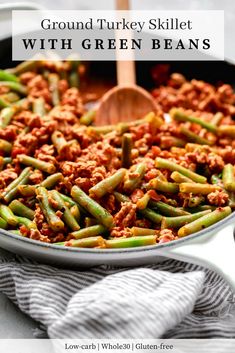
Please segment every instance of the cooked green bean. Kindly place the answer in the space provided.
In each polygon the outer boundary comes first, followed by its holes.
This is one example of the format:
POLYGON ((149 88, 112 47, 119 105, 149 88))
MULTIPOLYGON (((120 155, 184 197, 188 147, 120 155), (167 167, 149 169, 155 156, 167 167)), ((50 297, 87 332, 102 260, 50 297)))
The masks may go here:
POLYGON ((54 73, 50 73, 48 76, 48 78, 49 86, 52 98, 52 102, 54 106, 55 106, 59 105, 60 101, 59 86, 58 88, 59 82, 59 77, 58 75, 54 73))
POLYGON ((96 111, 94 110, 90 110, 88 111, 81 116, 80 120, 80 124, 82 124, 88 126, 92 124, 95 120, 96 115, 96 111))
POLYGON ((17 110, 15 106, 10 106, 12 107, 7 107, 3 109, 2 110, 0 113, 0 128, 4 128, 10 123, 11 119, 16 112, 17 110))
POLYGON ((159 232, 159 230, 145 228, 137 227, 133 227, 131 228, 130 229, 131 233, 134 237, 139 236, 153 235, 157 235, 159 232))
POLYGON ((162 192, 171 193, 177 193, 179 190, 179 185, 175 183, 173 183, 166 181, 159 180, 159 178, 152 178, 148 184, 147 183, 147 188, 150 189, 154 189, 162 192))
POLYGON ((161 226, 162 229, 169 228, 178 228, 183 226, 184 225, 194 221, 195 220, 211 212, 211 210, 207 210, 200 212, 182 216, 174 217, 163 217, 162 221, 161 226))
POLYGON ((76 220, 78 222, 80 221, 81 217, 80 209, 79 208, 77 204, 73 205, 70 209, 70 211, 73 216, 76 220))
POLYGON ((225 189, 229 191, 235 191, 235 183, 234 166, 231 164, 226 164, 223 169, 222 178, 225 189))
POLYGON ((217 131, 217 127, 213 124, 205 121, 201 118, 198 118, 187 114, 178 109, 174 108, 173 107, 170 111, 170 114, 173 119, 178 121, 195 123, 198 124, 209 131, 212 132, 216 133, 217 131))
POLYGON ((38 61, 25 61, 19 64, 14 68, 8 70, 8 72, 13 73, 11 74, 19 75, 25 72, 29 71, 33 71, 39 66, 40 62, 38 61))
POLYGON ((4 86, 10 88, 10 89, 23 95, 27 95, 27 87, 26 87, 20 83, 19 82, 7 81, 0 81, 0 86, 4 86))
POLYGON ((54 145, 58 153, 60 153, 63 148, 67 145, 67 141, 65 140, 64 136, 61 132, 56 130, 56 131, 53 132, 51 137, 53 145, 54 145))
POLYGON ((7 229, 7 225, 8 225, 6 220, 1 217, 0 218, 0 228, 3 229, 7 229))
POLYGON ((191 182, 192 184, 193 180, 187 177, 180 173, 180 172, 174 171, 171 175, 171 177, 176 183, 191 182))
POLYGON ((211 123, 217 126, 219 125, 221 121, 224 117, 224 116, 221 112, 217 112, 213 117, 211 120, 211 123))
POLYGON ((190 197, 188 201, 188 207, 191 208, 196 207, 203 203, 205 201, 205 197, 201 195, 197 196, 198 195, 193 195, 195 196, 190 197))
POLYGON ((106 134, 115 130, 116 130, 116 126, 114 125, 104 125, 102 126, 89 126, 87 129, 88 136, 89 135, 96 134, 100 135, 99 134, 103 135, 101 134, 106 134))
POLYGON ((36 224, 27 218, 25 217, 16 216, 16 218, 18 222, 19 225, 23 225, 29 229, 37 229, 37 228, 36 224))
POLYGON ((182 126, 180 129, 180 132, 186 137, 188 141, 203 145, 209 145, 213 144, 213 142, 208 140, 208 139, 202 137, 195 133, 194 133, 185 127, 182 126))
POLYGON ((235 126, 233 125, 220 125, 218 128, 218 134, 223 136, 227 136, 233 138, 235 138, 235 126))
POLYGON ((112 215, 104 208, 102 206, 92 199, 84 192, 77 186, 73 186, 71 192, 72 198, 82 206, 91 214, 102 224, 109 229, 113 227, 114 223, 112 215))
POLYGON ((178 235, 179 237, 183 237, 188 235, 199 231, 212 225, 213 224, 218 222, 229 215, 231 213, 231 209, 229 206, 221 208, 223 207, 218 208, 212 212, 203 216, 200 218, 190 223, 185 225, 178 230, 178 235))
POLYGON ((137 188, 141 182, 146 170, 146 167, 144 163, 140 163, 136 165, 134 170, 131 172, 129 172, 134 174, 134 176, 133 177, 130 173, 127 178, 124 182, 124 187, 123 187, 125 192, 130 192, 137 188))
POLYGON ((37 114, 42 117, 46 114, 45 103, 45 101, 43 97, 40 97, 36 99, 33 102, 33 111, 36 115, 37 114))
POLYGON ((26 206, 21 202, 18 200, 13 200, 9 205, 9 207, 15 215, 28 218, 28 219, 33 220, 34 218, 34 211, 30 209, 30 208, 26 206))
POLYGON ((31 171, 31 168, 27 167, 21 173, 13 182, 8 185, 2 193, 1 196, 7 203, 14 199, 18 191, 18 186, 24 184, 28 182, 31 171))
POLYGON ((56 169, 56 167, 51 163, 40 160, 23 154, 21 154, 17 156, 17 157, 20 163, 36 168, 49 174, 51 174, 55 173, 56 169))
POLYGON ((95 237, 91 237, 74 240, 73 239, 63 243, 55 243, 55 245, 62 245, 74 247, 85 248, 105 247, 105 241, 101 236, 97 236, 95 237))
POLYGON ((16 226, 18 223, 17 217, 16 217, 8 206, 0 204, 0 217, 4 219, 7 223, 8 224, 12 226, 16 226))
POLYGON ((50 193, 51 197, 55 200, 57 204, 57 208, 63 212, 63 214, 62 218, 64 222, 72 231, 78 231, 80 228, 79 223, 78 225, 77 221, 72 214, 70 210, 66 205, 59 192, 55 190, 52 190, 50 193))
POLYGON ((120 169, 112 175, 101 181, 97 184, 92 187, 89 191, 89 195, 94 198, 100 198, 104 196, 105 194, 110 193, 122 182, 126 174, 126 169, 122 168, 120 169))
POLYGON ((48 192, 46 189, 46 188, 40 186, 36 188, 36 195, 43 213, 48 223, 52 229, 52 230, 57 231, 63 230, 64 228, 64 224, 62 220, 58 217, 52 208, 49 203, 48 196, 48 192))
POLYGON ((207 178, 192 171, 188 169, 169 160, 160 158, 156 158, 156 167, 162 169, 167 169, 173 172, 176 171, 177 171, 189 178, 198 183, 206 183, 207 179, 207 178))
POLYGON ((73 238, 78 239, 86 238, 100 235, 106 231, 108 230, 102 225, 97 224, 99 225, 95 225, 85 228, 81 229, 77 231, 70 233, 73 238))
POLYGON ((1 139, 0 140, 0 151, 2 151, 8 154, 11 152, 12 148, 12 144, 5 140, 1 139))
POLYGON ((160 224, 162 220, 163 216, 155 212, 149 208, 145 208, 144 210, 139 210, 138 212, 146 218, 150 220, 151 221, 156 224, 160 224))
POLYGON ((148 192, 136 202, 137 208, 141 210, 141 209, 145 209, 147 207, 148 203, 149 202, 151 198, 148 192))
POLYGON ((162 136, 161 138, 160 145, 161 149, 169 149, 171 147, 183 147, 185 146, 187 142, 184 140, 183 139, 172 136, 162 136))
POLYGON ((123 238, 108 240, 106 240, 106 247, 109 248, 128 248, 135 247, 152 245, 156 244, 156 236, 154 235, 148 235, 144 236, 140 236, 127 238, 123 238))
POLYGON ((80 84, 80 80, 79 71, 80 61, 78 60, 74 60, 70 62, 71 64, 71 73, 69 75, 69 79, 70 87, 75 87, 79 88, 80 84))
POLYGON ((206 195, 212 192, 219 191, 221 191, 221 187, 220 187, 216 185, 207 184, 193 183, 181 183, 179 186, 179 188, 180 192, 185 193, 189 193, 206 195))
POLYGON ((155 201, 151 200, 149 203, 149 206, 155 210, 156 209, 159 213, 164 215, 165 216, 175 217, 180 216, 188 215, 190 213, 186 211, 176 207, 174 207, 168 204, 164 203, 160 201, 155 201))
POLYGON ((124 168, 128 168, 131 166, 132 162, 132 135, 129 133, 124 133, 122 137, 122 152, 121 156, 122 166, 124 168))
POLYGON ((5 70, 0 70, 0 81, 8 81, 17 82, 19 81, 18 77, 13 74, 12 74, 5 70))
POLYGON ((118 192, 114 191, 114 193, 113 193, 118 202, 130 202, 130 198, 129 197, 118 192))

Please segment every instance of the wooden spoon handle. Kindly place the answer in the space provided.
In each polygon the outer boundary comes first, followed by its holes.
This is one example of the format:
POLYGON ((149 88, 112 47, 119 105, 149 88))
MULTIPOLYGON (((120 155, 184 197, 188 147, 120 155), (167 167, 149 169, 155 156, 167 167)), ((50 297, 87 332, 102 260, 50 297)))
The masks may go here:
MULTIPOLYGON (((135 85, 136 83, 135 63, 134 60, 128 61, 123 61, 117 60, 116 66, 117 70, 117 82, 119 86, 131 85, 135 85)), ((123 10, 121 11, 129 10, 129 0, 116 0, 116 10, 123 10)), ((126 32, 123 32, 127 38, 128 39, 130 39, 130 35, 126 32)), ((117 38, 120 34, 121 33, 117 33, 117 38)), ((118 52, 117 54, 117 59, 118 57, 118 52)))

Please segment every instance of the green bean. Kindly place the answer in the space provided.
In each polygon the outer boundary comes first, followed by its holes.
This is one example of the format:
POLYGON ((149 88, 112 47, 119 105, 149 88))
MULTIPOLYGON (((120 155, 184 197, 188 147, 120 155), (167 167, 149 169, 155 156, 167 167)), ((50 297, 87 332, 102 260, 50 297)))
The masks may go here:
POLYGON ((137 227, 134 227, 130 228, 130 229, 132 236, 136 237, 137 236, 155 235, 157 235, 159 232, 159 230, 145 228, 137 227))
POLYGON ((162 229, 171 228, 177 228, 181 227, 186 224, 190 223, 199 218, 211 212, 211 210, 206 210, 204 211, 192 214, 182 216, 174 217, 163 217, 162 221, 161 226, 162 229))
POLYGON ((223 135, 224 137, 224 135, 232 138, 235 138, 235 126, 233 125, 220 125, 218 128, 218 133, 219 135, 223 135))
POLYGON ((16 226, 18 223, 18 221, 16 217, 8 206, 0 204, 0 217, 4 219, 8 224, 12 226, 16 226))
POLYGON ((185 193, 189 193, 206 195, 212 192, 219 191, 221 191, 221 187, 220 187, 216 185, 207 184, 193 183, 181 183, 179 186, 179 188, 180 192, 185 193))
POLYGON ((10 104, 8 103, 0 96, 0 106, 1 110, 3 108, 9 107, 10 104))
POLYGON ((12 144, 5 140, 1 139, 0 140, 0 151, 2 151, 9 154, 11 152, 12 148, 12 144))
POLYGON ((9 88, 14 91, 23 95, 27 95, 27 87, 18 82, 8 81, 0 81, 0 86, 4 86, 9 88))
POLYGON ((2 110, 0 114, 0 128, 4 128, 10 123, 11 119, 14 115, 16 112, 16 107, 12 106, 11 107, 7 107, 2 110))
POLYGON ((187 215, 190 213, 186 211, 179 208, 174 207, 168 204, 164 203, 160 201, 152 201, 152 199, 149 203, 150 207, 157 210, 159 212, 165 216, 169 216, 171 217, 175 216, 175 217, 187 215))
POLYGON ((59 231, 64 229, 64 225, 63 221, 59 218, 51 207, 49 203, 48 197, 48 193, 46 189, 46 188, 40 186, 36 188, 36 195, 43 213, 46 218, 49 225, 52 229, 54 231, 59 231))
POLYGON ((191 182, 192 184, 193 180, 187 177, 180 173, 180 172, 174 171, 171 175, 171 177, 176 183, 191 182))
POLYGON ((223 184, 226 190, 229 191, 235 191, 235 181, 234 170, 234 166, 231 164, 226 164, 223 169, 222 176, 223 184))
POLYGON ((9 205, 9 207, 15 215, 25 217, 31 220, 35 219, 34 218, 34 211, 30 209, 30 208, 26 206, 21 202, 18 200, 13 200, 9 205))
POLYGON ((56 167, 51 163, 40 160, 23 154, 21 154, 17 156, 17 157, 20 163, 36 168, 49 174, 51 174, 55 173, 56 169, 56 167))
POLYGON ((218 208, 212 212, 203 216, 200 218, 190 223, 185 225, 178 230, 178 235, 179 237, 183 237, 188 235, 199 231, 210 226, 215 223, 216 223, 226 217, 231 213, 231 207, 227 206, 222 208, 222 207, 218 208))
POLYGON ((58 75, 54 73, 50 73, 48 77, 49 86, 52 98, 52 102, 54 106, 56 106, 60 104, 60 97, 58 85, 59 85, 59 77, 58 75))
POLYGON ((87 134, 90 135, 94 135, 92 134, 98 135, 96 134, 101 135, 106 134, 108 133, 116 130, 116 126, 114 125, 104 125, 102 126, 89 126, 87 129, 87 134))
POLYGON ((183 147, 185 146, 187 142, 185 140, 172 136, 162 136, 160 142, 160 148, 163 149, 169 149, 171 147, 183 147))
POLYGON ((156 224, 160 224, 162 220, 163 216, 155 212, 149 208, 145 208, 144 210, 139 210, 138 212, 143 216, 151 221, 156 224))
POLYGON ((67 141, 65 140, 64 136, 60 131, 56 130, 57 131, 54 131, 51 137, 53 145, 54 145, 58 153, 60 153, 63 148, 67 145, 67 141))
POLYGON ((186 137, 188 141, 203 145, 209 145, 213 144, 213 142, 208 140, 207 139, 202 137, 195 133, 194 133, 185 127, 182 126, 180 129, 180 132, 186 137))
POLYGON ((156 236, 154 235, 148 235, 144 236, 140 236, 127 238, 121 238, 109 240, 106 240, 106 247, 109 248, 127 248, 143 246, 152 245, 156 244, 156 236))
POLYGON ((69 75, 69 79, 70 87, 75 87, 79 88, 80 84, 79 70, 80 62, 79 60, 73 60, 75 61, 71 61, 71 68, 72 70, 70 74, 69 75))
POLYGON ((114 223, 112 215, 105 209, 95 201, 92 199, 77 186, 73 186, 71 192, 72 198, 82 206, 91 214, 98 220, 98 222, 102 224, 109 229, 113 227, 114 223))
POLYGON ((0 81, 8 81, 17 82, 19 81, 18 77, 13 74, 10 73, 5 70, 0 70, 0 81))
POLYGON ((79 208, 77 204, 73 205, 70 209, 70 211, 73 216, 76 220, 78 223, 80 220, 81 216, 79 208))
POLYGON ((20 193, 24 196, 31 196, 35 195, 35 188, 40 185, 48 189, 50 189, 54 187, 57 183, 63 180, 63 176, 62 173, 57 173, 50 175, 39 184, 35 185, 22 185, 18 186, 18 189, 20 193))
POLYGON ((212 211, 216 209, 216 207, 215 206, 207 205, 199 205, 195 207, 186 208, 182 208, 184 209, 182 210, 189 211, 189 213, 195 213, 207 210, 212 210, 212 211))
POLYGON ((63 212, 62 220, 63 218, 63 220, 69 228, 73 231, 78 231, 80 228, 79 223, 78 225, 77 221, 72 214, 69 208, 68 208, 63 200, 60 195, 58 191, 54 190, 53 189, 50 193, 51 197, 55 200, 57 204, 57 208, 63 212))
POLYGON ((1 217, 0 218, 0 228, 2 229, 6 229, 8 224, 7 224, 6 220, 1 217))
POLYGON ((89 195, 93 198, 100 198, 104 196, 105 194, 110 193, 122 182, 126 174, 126 169, 122 168, 120 169, 112 175, 104 179, 97 184, 93 186, 93 187, 89 189, 89 195))
POLYGON ((148 191, 144 196, 139 199, 136 204, 137 208, 141 210, 141 209, 145 209, 147 207, 148 203, 149 202, 151 198, 149 194, 148 195, 148 191))
POLYGON ((18 224, 23 225, 29 229, 37 229, 37 228, 36 224, 27 218, 25 217, 16 216, 17 220, 18 220, 18 224))
POLYGON ((70 240, 66 242, 62 243, 58 243, 54 245, 62 245, 74 247, 85 248, 105 247, 105 241, 101 236, 97 236, 95 237, 91 237, 75 240, 70 240))
POLYGON ((129 133, 124 133, 122 137, 122 150, 121 157, 122 167, 125 168, 129 168, 132 164, 132 146, 133 144, 132 139, 132 135, 129 133))
POLYGON ((86 125, 87 126, 91 125, 94 121, 96 116, 96 111, 94 110, 89 110, 89 111, 83 114, 80 119, 80 124, 86 125))
POLYGON ((156 167, 160 169, 166 169, 172 171, 172 172, 177 171, 196 182, 201 183, 206 183, 207 180, 206 177, 200 175, 188 169, 169 160, 160 158, 156 158, 156 167))
POLYGON ((8 104, 10 104, 18 102, 20 98, 19 95, 14 92, 7 92, 9 93, 2 94, 0 97, 3 100, 8 104))
POLYGON ((211 123, 217 126, 218 126, 221 121, 224 117, 224 116, 221 112, 217 112, 213 117, 211 120, 211 123))
POLYGON ((17 188, 19 192, 22 196, 27 197, 35 195, 36 185, 26 185, 22 184, 24 185, 19 185, 17 188))
POLYGON ((171 193, 177 193, 179 190, 179 185, 175 183, 173 183, 166 181, 159 180, 159 178, 152 178, 147 185, 147 188, 150 189, 154 189, 162 192, 171 193))
POLYGON ((73 238, 78 239, 86 238, 100 235, 106 231, 107 229, 102 225, 101 225, 97 224, 99 225, 95 225, 70 233, 73 237, 73 238))
POLYGON ((132 172, 133 172, 135 176, 134 177, 130 177, 130 173, 127 179, 125 180, 123 189, 124 189, 125 192, 130 192, 137 188, 141 182, 146 170, 146 167, 144 163, 141 163, 137 164, 132 172))
POLYGON ((34 99, 33 104, 33 111, 34 113, 40 115, 38 116, 43 117, 46 113, 45 105, 45 101, 43 97, 38 97, 40 98, 34 99))
POLYGON ((189 122, 198 124, 208 130, 208 131, 216 133, 217 131, 217 127, 214 125, 210 123, 203 120, 203 119, 192 116, 185 113, 180 110, 176 109, 177 108, 172 108, 170 111, 170 116, 175 120, 183 122, 189 122))
POLYGON ((118 202, 122 203, 125 202, 129 202, 131 201, 129 197, 118 192, 114 191, 114 193, 113 193, 118 202))
POLYGON ((21 173, 13 182, 8 185, 2 193, 1 196, 5 201, 5 202, 9 202, 13 199, 14 199, 18 191, 18 186, 26 183, 27 182, 28 182, 31 171, 31 168, 27 167, 21 173))
POLYGON ((19 75, 25 72, 29 71, 33 71, 39 66, 40 62, 38 61, 25 61, 19 64, 14 68, 8 70, 8 72, 10 72, 16 75, 19 75))

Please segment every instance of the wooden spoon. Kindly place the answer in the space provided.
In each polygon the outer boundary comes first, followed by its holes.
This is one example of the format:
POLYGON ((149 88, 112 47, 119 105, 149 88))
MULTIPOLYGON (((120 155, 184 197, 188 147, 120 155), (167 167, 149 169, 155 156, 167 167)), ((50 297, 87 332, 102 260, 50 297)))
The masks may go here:
MULTIPOLYGON (((113 88, 104 94, 100 101, 96 116, 96 125, 107 125, 125 121, 130 121, 142 118, 146 114, 152 111, 157 111, 155 102, 151 94, 141 87, 136 85, 136 81, 135 64, 134 60, 130 61, 121 61, 117 60, 116 64, 117 70, 117 79, 118 85, 113 88)), ((129 0, 116 0, 116 6, 117 10, 129 10, 129 0)))

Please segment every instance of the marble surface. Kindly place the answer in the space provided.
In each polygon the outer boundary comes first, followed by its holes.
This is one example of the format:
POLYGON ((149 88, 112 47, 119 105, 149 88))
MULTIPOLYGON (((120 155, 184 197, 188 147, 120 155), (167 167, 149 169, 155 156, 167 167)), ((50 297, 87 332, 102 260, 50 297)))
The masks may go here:
MULTIPOLYGON (((131 0, 132 8, 139 9, 190 9, 196 10, 209 9, 225 10, 225 51, 226 57, 235 62, 235 48, 234 44, 235 22, 235 0, 206 0, 202 1, 192 0, 131 0)), ((38 323, 29 318, 25 315, 13 304, 7 299, 5 295, 0 294, 0 338, 33 338, 34 330, 38 327, 38 323)), ((101 0, 97 1, 91 0, 66 0, 66 2, 59 0, 55 1, 49 0, 36 1, 36 3, 50 9, 110 9, 114 8, 114 1, 110 0, 101 0)), ((0 38, 9 34, 11 30, 9 18, 10 18, 6 13, 0 12, 0 20, 3 20, 0 24, 0 38)), ((0 4, 5 3, 7 1, 0 0, 0 4)), ((12 3, 15 1, 10 1, 7 3, 12 3)))

